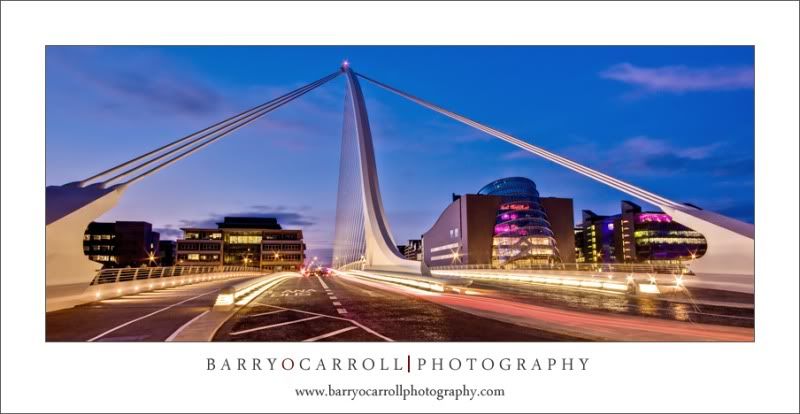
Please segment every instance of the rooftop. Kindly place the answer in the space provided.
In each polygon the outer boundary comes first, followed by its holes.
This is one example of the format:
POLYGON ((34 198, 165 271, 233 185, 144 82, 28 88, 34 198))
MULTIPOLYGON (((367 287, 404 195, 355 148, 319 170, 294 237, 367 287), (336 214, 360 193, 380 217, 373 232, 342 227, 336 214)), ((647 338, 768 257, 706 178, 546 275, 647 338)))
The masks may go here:
POLYGON ((224 217, 223 223, 217 223, 218 229, 228 229, 232 228, 241 229, 262 229, 281 230, 282 228, 278 223, 276 218, 272 217, 224 217))

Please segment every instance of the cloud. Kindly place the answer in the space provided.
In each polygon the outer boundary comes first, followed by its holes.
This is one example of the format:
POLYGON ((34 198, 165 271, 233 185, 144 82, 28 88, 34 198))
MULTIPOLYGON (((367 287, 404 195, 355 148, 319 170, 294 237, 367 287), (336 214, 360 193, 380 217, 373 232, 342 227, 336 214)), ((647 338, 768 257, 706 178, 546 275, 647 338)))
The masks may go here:
POLYGON ((718 150, 724 147, 724 142, 719 142, 696 146, 676 146, 668 141, 646 136, 636 136, 623 141, 616 146, 608 148, 599 148, 594 144, 584 143, 559 152, 579 155, 572 158, 589 161, 601 171, 620 172, 632 176, 656 175, 661 176, 694 173, 721 177, 725 176, 740 177, 753 174, 753 156, 729 155, 721 155, 718 150))
POLYGON ((216 91, 199 83, 166 75, 156 76, 152 74, 144 75, 140 73, 124 72, 111 72, 95 78, 94 83, 99 87, 109 92, 118 100, 126 100, 131 99, 158 109, 180 114, 203 115, 213 114, 220 108, 222 99, 216 91))
POLYGON ((308 208, 302 207, 295 209, 291 209, 285 206, 253 205, 246 211, 223 213, 211 213, 207 218, 192 220, 180 220, 178 227, 216 228, 216 225, 224 220, 224 217, 244 217, 275 218, 283 227, 292 226, 297 226, 310 227, 317 224, 317 219, 301 213, 308 208))
POLYGON ((525 150, 519 149, 521 150, 517 150, 510 152, 507 153, 502 156, 502 159, 507 160, 511 160, 524 159, 532 157, 535 157, 535 155, 525 150))
POLYGON ((104 63, 96 63, 89 59, 57 60, 53 62, 57 69, 72 76, 77 81, 99 93, 99 106, 108 110, 118 111, 125 108, 145 109, 154 113, 176 115, 206 116, 220 112, 224 106, 224 100, 217 90, 183 71, 172 68, 169 62, 154 53, 140 59, 128 60, 110 68, 104 63))
POLYGON ((170 225, 166 225, 165 227, 152 229, 160 234, 160 240, 166 240, 177 239, 183 236, 183 232, 179 229, 175 228, 170 225))
POLYGON ((650 68, 636 66, 629 63, 621 63, 610 67, 599 74, 602 78, 615 80, 637 87, 639 92, 659 92, 682 93, 697 91, 723 91, 745 89, 752 89, 754 85, 754 71, 752 66, 722 66, 703 68, 691 68, 684 65, 655 67, 650 68))

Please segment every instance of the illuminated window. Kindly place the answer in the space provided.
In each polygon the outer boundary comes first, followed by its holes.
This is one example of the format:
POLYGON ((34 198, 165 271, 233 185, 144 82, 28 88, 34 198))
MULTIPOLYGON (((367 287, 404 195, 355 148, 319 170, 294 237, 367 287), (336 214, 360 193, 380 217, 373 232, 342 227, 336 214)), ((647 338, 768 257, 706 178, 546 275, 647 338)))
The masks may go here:
POLYGON ((235 244, 257 244, 261 243, 261 239, 262 239, 260 235, 229 235, 228 238, 228 243, 235 244))
POLYGON ((188 260, 198 260, 200 259, 200 255, 195 253, 191 254, 188 254, 187 257, 188 260))

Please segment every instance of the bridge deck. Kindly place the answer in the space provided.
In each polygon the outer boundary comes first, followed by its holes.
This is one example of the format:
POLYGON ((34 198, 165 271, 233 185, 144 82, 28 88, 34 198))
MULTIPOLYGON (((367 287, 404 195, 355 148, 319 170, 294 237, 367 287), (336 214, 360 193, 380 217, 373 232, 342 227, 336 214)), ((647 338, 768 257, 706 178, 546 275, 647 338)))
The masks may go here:
POLYGON ((216 299, 217 293, 222 289, 246 279, 238 278, 162 289, 105 300, 98 301, 68 309, 46 313, 46 341, 86 341, 90 340, 103 341, 164 341, 174 332, 191 319, 210 308, 216 299))

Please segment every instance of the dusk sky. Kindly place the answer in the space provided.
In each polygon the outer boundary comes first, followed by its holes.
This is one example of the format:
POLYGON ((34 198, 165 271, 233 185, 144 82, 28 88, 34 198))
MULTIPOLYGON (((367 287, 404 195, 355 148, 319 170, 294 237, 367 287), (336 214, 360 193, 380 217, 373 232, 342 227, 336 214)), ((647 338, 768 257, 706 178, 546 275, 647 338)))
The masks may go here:
MULTIPOLYGON (((749 47, 48 47, 46 53, 46 185, 57 185, 79 180, 333 72, 345 57, 360 72, 534 144, 671 199, 692 204, 752 223, 754 214, 754 148, 753 49, 749 47)), ((101 221, 138 220, 151 222, 163 239, 175 239, 183 226, 212 226, 225 215, 275 216, 285 228, 302 228, 311 254, 329 257, 333 238, 339 154, 344 102, 344 77, 339 78, 132 187, 101 221)), ((577 222, 583 208, 602 214, 618 214, 620 200, 630 197, 363 82, 374 138, 383 200, 396 241, 400 244, 425 232, 451 200, 451 193, 474 193, 491 180, 509 176, 525 176, 535 181, 542 196, 573 197, 577 222)))

